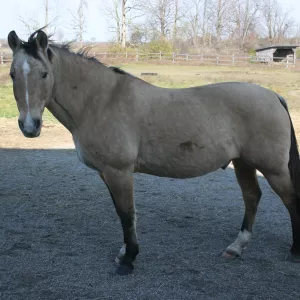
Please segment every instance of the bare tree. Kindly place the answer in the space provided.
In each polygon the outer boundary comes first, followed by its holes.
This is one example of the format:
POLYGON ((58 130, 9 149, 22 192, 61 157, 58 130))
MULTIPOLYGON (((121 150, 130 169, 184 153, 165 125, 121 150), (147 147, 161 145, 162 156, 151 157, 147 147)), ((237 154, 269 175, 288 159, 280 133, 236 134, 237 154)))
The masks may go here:
POLYGON ((171 29, 174 22, 175 8, 176 6, 174 0, 141 0, 141 5, 146 13, 148 17, 148 23, 158 35, 162 38, 166 38, 169 33, 171 33, 171 29))
POLYGON ((202 0, 190 0, 189 5, 190 9, 187 15, 188 26, 189 28, 190 34, 194 48, 197 48, 198 46, 199 39, 201 27, 201 8, 202 0))
POLYGON ((110 2, 103 0, 103 11, 106 19, 108 23, 109 29, 111 32, 115 33, 116 37, 116 42, 119 43, 121 42, 121 19, 119 9, 119 0, 113 0, 110 2))
POLYGON ((107 4, 107 1, 103 0, 103 10, 107 21, 109 25, 110 30, 115 33, 116 37, 116 41, 121 44, 124 49, 126 47, 126 43, 128 39, 128 35, 129 27, 133 25, 133 21, 137 18, 141 17, 144 14, 140 8, 139 1, 137 0, 113 0, 107 4))
POLYGON ((239 45, 240 49, 244 49, 247 38, 250 32, 255 30, 255 21, 257 20, 259 9, 259 0, 235 0, 232 4, 232 9, 231 18, 233 26, 232 31, 232 37, 238 40, 239 45))
POLYGON ((263 24, 264 31, 263 34, 266 34, 270 42, 279 42, 286 38, 288 34, 291 30, 294 25, 294 21, 291 16, 291 11, 283 11, 279 4, 277 0, 267 0, 262 8, 263 24))
POLYGON ((140 5, 139 4, 139 0, 121 0, 122 2, 122 13, 121 34, 121 44, 124 49, 126 46, 127 39, 128 27, 133 25, 134 20, 144 15, 144 13, 141 9, 140 5))
MULTIPOLYGON (((57 24, 59 19, 59 13, 52 3, 52 6, 50 6, 48 0, 44 0, 44 4, 43 8, 45 13, 45 23, 40 23, 36 18, 36 16, 30 17, 19 16, 19 20, 23 25, 25 28, 27 34, 30 34, 38 29, 42 27, 44 28, 43 30, 47 33, 51 32, 53 34, 55 33, 57 24)), ((57 7, 57 2, 56 5, 57 7)))
POLYGON ((132 26, 130 40, 130 44, 136 46, 142 45, 142 44, 147 42, 149 34, 148 34, 146 25, 144 24, 135 24, 132 26))
POLYGON ((72 15, 72 28, 74 31, 76 35, 76 38, 80 43, 81 48, 83 44, 83 33, 85 32, 86 28, 86 24, 85 11, 88 7, 88 5, 87 0, 80 0, 78 8, 76 14, 71 13, 72 15))
POLYGON ((172 33, 173 45, 175 44, 177 37, 178 23, 182 16, 181 17, 180 11, 180 7, 179 0, 174 0, 174 16, 173 31, 172 33))
POLYGON ((25 28, 26 34, 29 35, 35 31, 42 27, 38 21, 32 18, 28 18, 28 19, 24 17, 19 16, 19 20, 23 25, 25 28))
MULTIPOLYGON (((45 26, 49 26, 48 25, 48 23, 49 17, 48 19, 49 15, 49 9, 48 0, 45 0, 45 26)), ((45 29, 46 34, 47 32, 48 34, 47 30, 48 31, 47 27, 45 29)))
POLYGON ((128 0, 122 0, 122 17, 121 34, 121 42, 122 48, 124 48, 126 47, 127 29, 127 9, 126 5, 128 0))
POLYGON ((208 2, 208 0, 204 0, 203 3, 203 8, 202 25, 202 41, 204 47, 206 42, 207 26, 208 21, 207 18, 208 2))
POLYGON ((229 14, 230 4, 230 0, 216 0, 211 8, 215 9, 215 13, 216 17, 215 16, 214 26, 216 38, 216 46, 217 50, 219 49, 222 36, 224 34, 224 30, 228 24, 229 14))

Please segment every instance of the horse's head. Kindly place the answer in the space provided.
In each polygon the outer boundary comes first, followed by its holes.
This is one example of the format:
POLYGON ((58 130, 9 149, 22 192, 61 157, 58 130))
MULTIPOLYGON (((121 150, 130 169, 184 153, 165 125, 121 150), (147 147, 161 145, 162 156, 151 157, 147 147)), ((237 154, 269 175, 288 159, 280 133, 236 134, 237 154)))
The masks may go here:
POLYGON ((13 81, 13 90, 19 112, 19 126, 25 137, 30 137, 30 138, 39 136, 42 124, 42 115, 45 107, 51 98, 54 81, 51 64, 52 53, 48 45, 48 37, 43 31, 39 30, 29 37, 28 43, 20 40, 15 31, 11 31, 8 36, 8 43, 13 52, 13 60, 11 66, 10 75, 13 81))

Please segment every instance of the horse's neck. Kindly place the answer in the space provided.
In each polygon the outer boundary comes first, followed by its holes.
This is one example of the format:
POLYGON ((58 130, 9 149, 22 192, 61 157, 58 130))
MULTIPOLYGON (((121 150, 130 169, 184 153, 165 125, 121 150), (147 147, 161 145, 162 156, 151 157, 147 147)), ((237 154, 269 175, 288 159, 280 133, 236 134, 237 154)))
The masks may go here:
POLYGON ((54 84, 52 96, 52 99, 47 107, 51 112, 71 133, 79 127, 86 110, 96 108, 89 106, 89 102, 97 98, 97 102, 98 108, 105 105, 111 90, 113 89, 116 83, 116 75, 110 70, 104 66, 95 62, 87 61, 89 60, 67 53, 62 53, 63 50, 58 50, 58 57, 54 60, 53 64, 54 84))

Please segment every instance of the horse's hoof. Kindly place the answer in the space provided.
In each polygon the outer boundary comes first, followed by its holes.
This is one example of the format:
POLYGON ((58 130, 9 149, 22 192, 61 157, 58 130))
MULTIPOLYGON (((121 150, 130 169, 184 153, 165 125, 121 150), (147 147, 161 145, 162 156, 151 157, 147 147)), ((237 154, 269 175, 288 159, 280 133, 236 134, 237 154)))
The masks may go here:
POLYGON ((294 255, 296 254, 289 253, 287 256, 287 261, 294 263, 300 263, 300 256, 298 255, 294 255))
POLYGON ((227 249, 222 253, 222 257, 228 261, 231 261, 236 259, 241 258, 241 255, 231 250, 227 249))
POLYGON ((132 273, 134 268, 133 265, 134 264, 128 263, 126 265, 118 264, 116 270, 116 274, 121 275, 128 275, 132 273))

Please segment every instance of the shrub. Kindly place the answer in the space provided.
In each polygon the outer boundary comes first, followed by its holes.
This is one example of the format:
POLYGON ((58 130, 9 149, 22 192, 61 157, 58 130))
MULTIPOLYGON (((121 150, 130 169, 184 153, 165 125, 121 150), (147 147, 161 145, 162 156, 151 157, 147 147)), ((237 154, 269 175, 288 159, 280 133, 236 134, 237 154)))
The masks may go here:
POLYGON ((171 43, 166 40, 155 40, 145 44, 141 47, 141 51, 148 53, 160 53, 158 52, 167 53, 172 53, 173 51, 173 47, 171 43))
POLYGON ((117 43, 113 43, 108 46, 107 52, 112 53, 133 53, 137 51, 137 49, 131 47, 121 48, 123 47, 119 44, 117 43))

